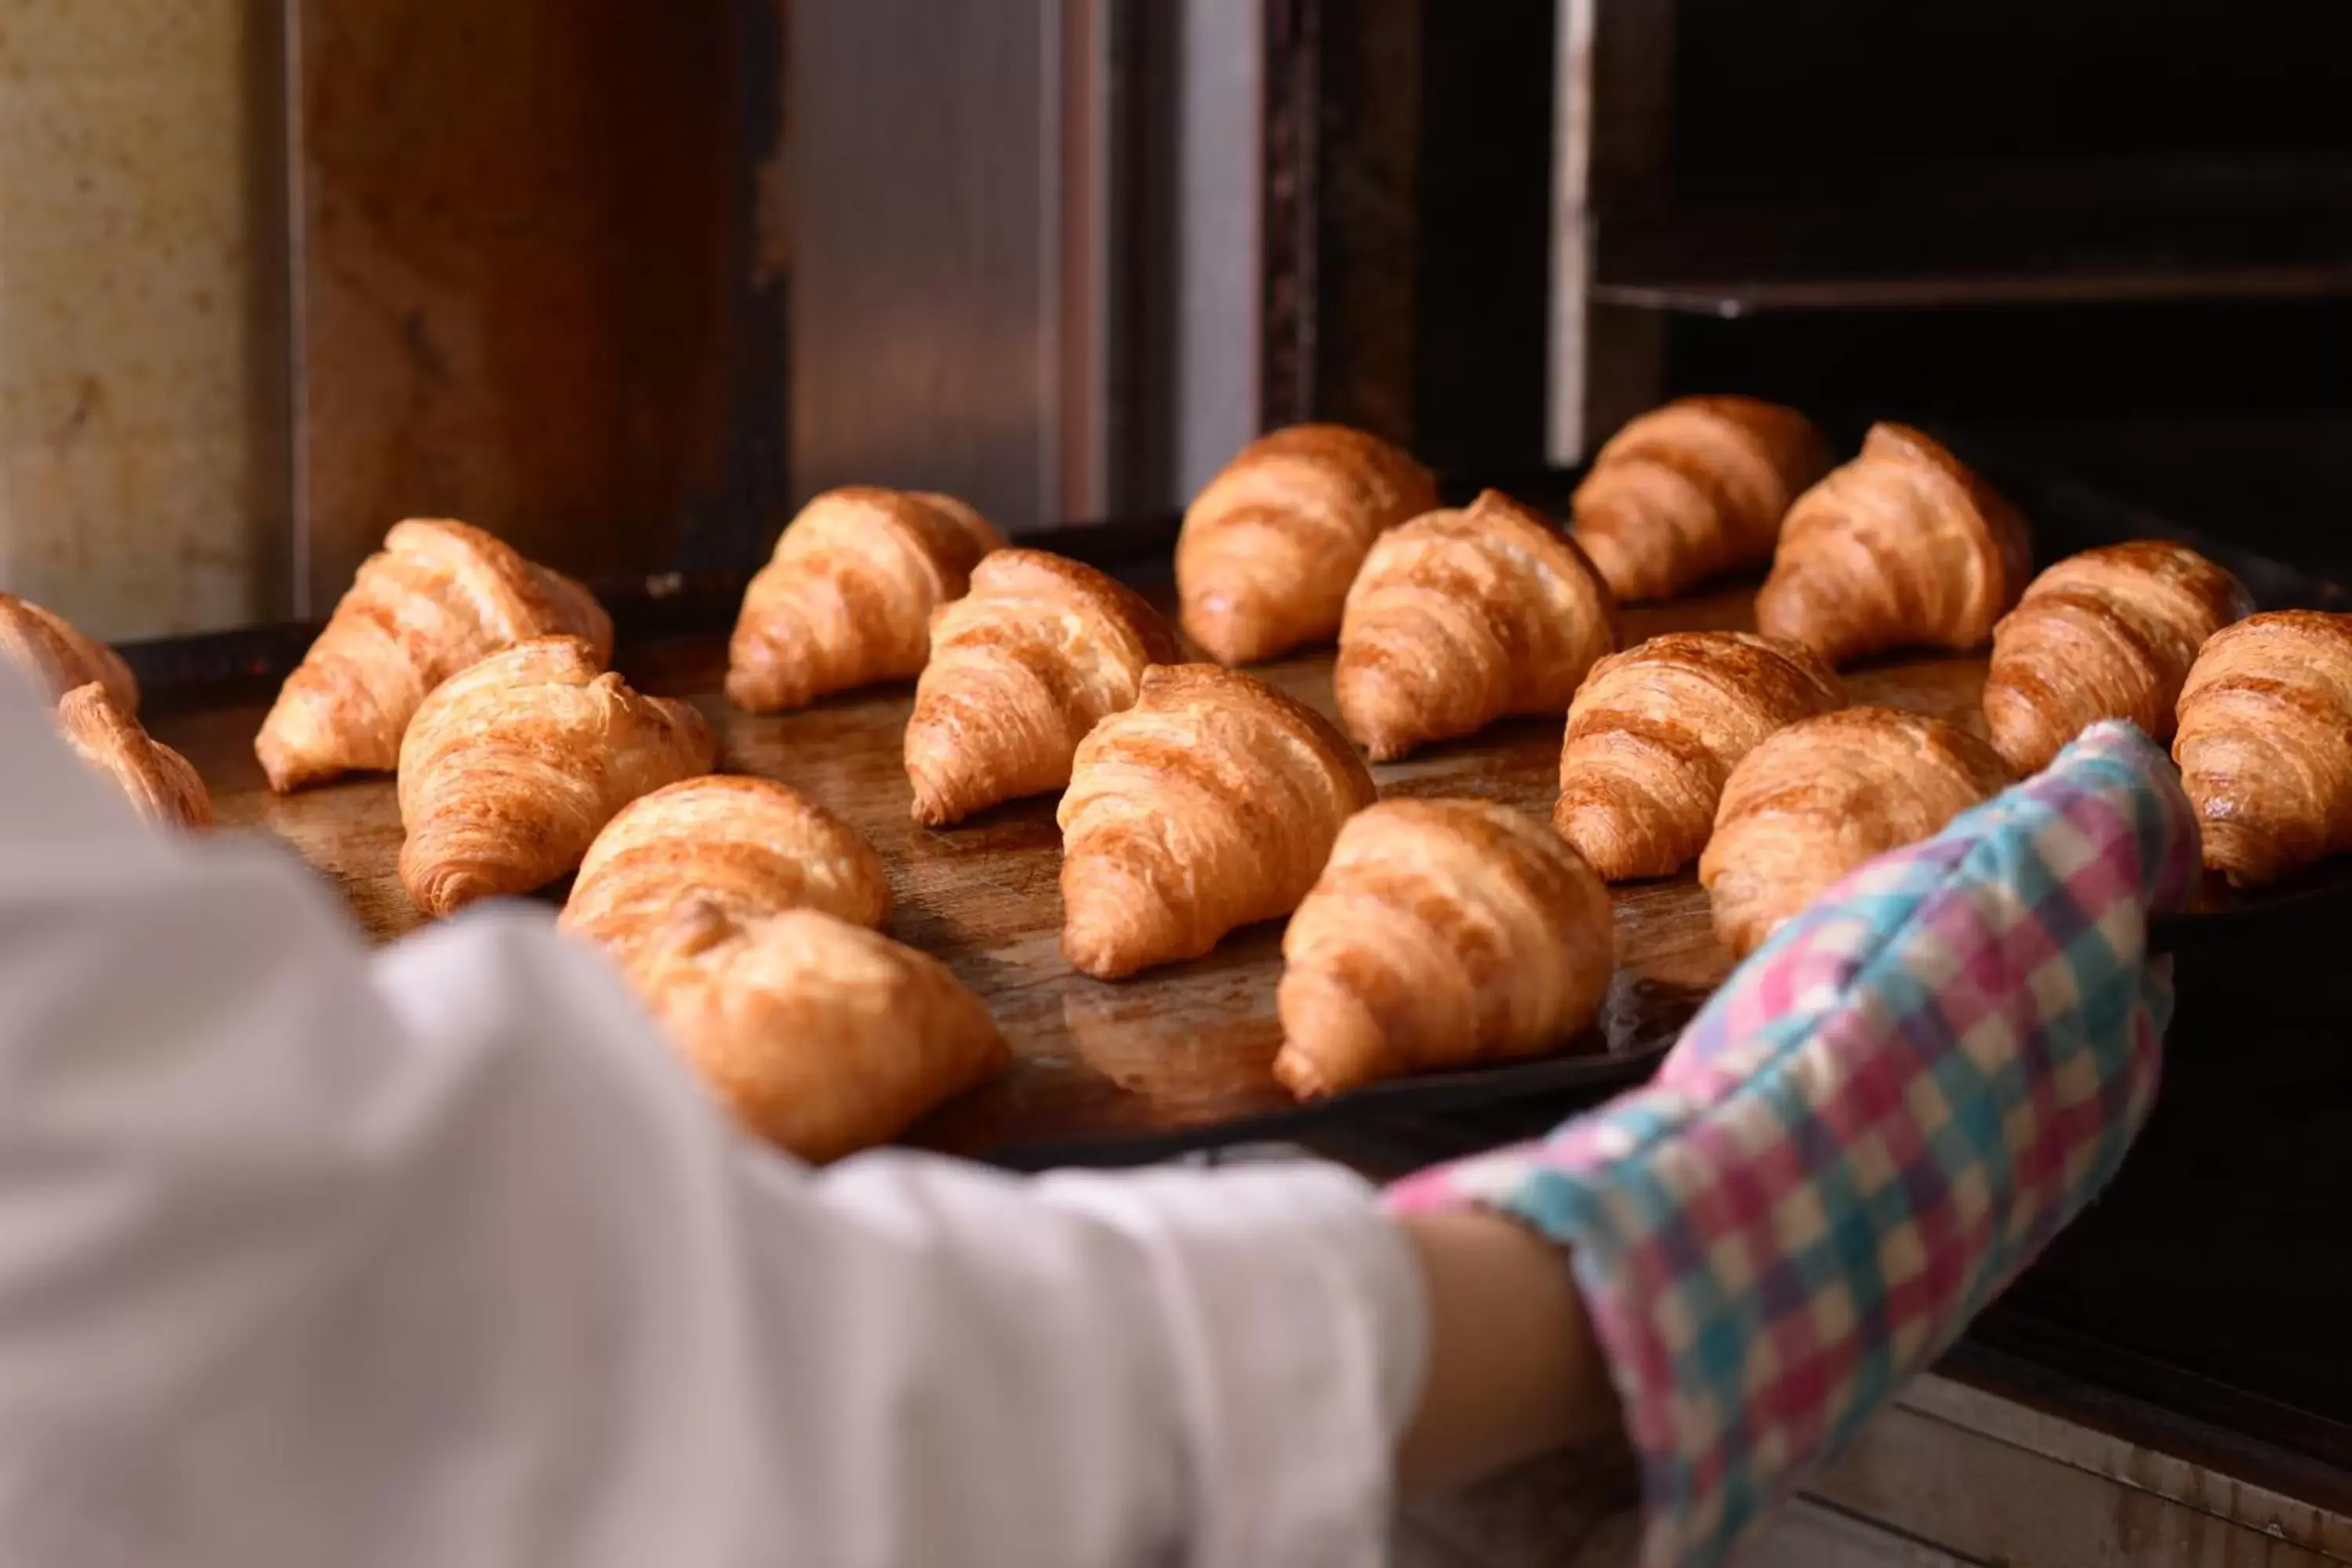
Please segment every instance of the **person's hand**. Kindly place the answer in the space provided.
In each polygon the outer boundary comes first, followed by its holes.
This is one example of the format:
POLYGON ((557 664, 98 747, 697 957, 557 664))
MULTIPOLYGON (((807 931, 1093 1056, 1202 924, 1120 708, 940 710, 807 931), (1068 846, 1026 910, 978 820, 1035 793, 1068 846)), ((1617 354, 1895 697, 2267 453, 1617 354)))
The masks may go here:
POLYGON ((1402 1213, 1484 1208, 1511 1216, 1567 1248, 1643 1469, 1647 1563, 1719 1562, 1813 1462, 1833 1452, 1904 1380, 1931 1360, 2111 1177, 2152 1102, 2169 997, 2168 966, 2147 958, 2147 916, 2185 900, 2200 863, 2195 819, 2164 753, 2126 724, 2096 725, 2042 774, 1962 816, 1932 839, 1870 862, 1779 932, 1712 998, 1646 1086, 1531 1144, 1424 1172, 1391 1193, 1402 1213))

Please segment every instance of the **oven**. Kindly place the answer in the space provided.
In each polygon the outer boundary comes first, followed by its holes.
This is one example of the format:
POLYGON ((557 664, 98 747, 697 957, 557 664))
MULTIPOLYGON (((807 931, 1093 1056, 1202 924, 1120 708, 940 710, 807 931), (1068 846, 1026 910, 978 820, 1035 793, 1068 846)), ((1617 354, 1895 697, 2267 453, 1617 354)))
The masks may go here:
MULTIPOLYGON (((2352 552, 2352 15, 2335 7, 2021 3, 1888 6, 1864 0, 1582 0, 1453 7, 1307 0, 1270 7, 1265 289, 1267 310, 1268 417, 1311 410, 1388 426, 1446 468, 1490 473, 1573 468, 1626 417, 1676 394, 1738 390, 1807 408, 1849 449, 1866 420, 1893 416, 1950 433, 2063 508, 2094 495, 2120 531, 2183 531, 2276 568, 2275 598, 2341 608, 2352 552)), ((2352 1457, 2352 1361, 2340 1345, 2349 1271, 2333 1172, 2352 1125, 2352 976, 2341 962, 2352 906, 2319 899, 2282 918, 2208 931, 2175 955, 2179 999, 2159 1109, 2114 1187, 1981 1321, 1954 1363, 2014 1390, 2132 1403, 2211 1452, 2251 1442, 2271 1469, 2341 1505, 2352 1457)))
MULTIPOLYGON (((442 514, 487 520, 526 553, 608 585, 635 628, 707 626, 807 495, 853 478, 957 492, 1022 535, 1129 566, 1165 546, 1174 510, 1255 431, 1308 417, 1356 424, 1410 447, 1459 489, 1493 482, 1556 507, 1595 446, 1630 416, 1684 392, 1746 392, 1807 409, 1846 450, 1874 417, 1921 424, 2078 523, 2200 538, 2290 599, 2337 595, 2352 566, 2352 9, 2278 0, 2220 8, 2159 0, 679 0, 658 7, 528 0, 188 0, 181 30, 150 38, 66 16, 11 38, 36 68, 23 124, 79 114, 91 139, 70 157, 23 129, 0 142, 0 179, 55 218, 0 232, 0 547, 14 585, 108 637, 139 642, 149 679, 208 691, 281 672, 392 518, 442 514), (167 132, 73 95, 174 83, 167 132), (69 342, 44 311, 114 300, 69 342)), ((2221 1452, 2243 1445, 2335 1496, 2352 1464, 2352 1359, 2339 1346, 2352 1281, 2336 1190, 2352 1125, 2352 904, 2321 899, 2182 942, 2165 1096, 2114 1190, 1988 1314, 1954 1364, 2007 1387, 2115 1402, 2221 1452)), ((1569 1102, 1546 1095, 1320 1130, 1333 1152, 1391 1171, 1545 1125, 1569 1102)))

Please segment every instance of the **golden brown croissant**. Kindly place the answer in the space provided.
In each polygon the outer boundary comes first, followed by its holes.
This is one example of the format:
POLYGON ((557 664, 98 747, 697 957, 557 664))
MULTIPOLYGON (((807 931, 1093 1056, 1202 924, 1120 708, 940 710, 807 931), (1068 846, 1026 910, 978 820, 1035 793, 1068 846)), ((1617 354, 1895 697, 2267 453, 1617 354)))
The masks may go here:
POLYGON ((1668 633, 1598 663, 1569 709, 1554 826, 1606 880, 1671 876, 1700 853, 1710 837, 1726 781, 1741 760, 1764 739, 1787 725, 1836 709, 1844 700, 1836 673, 1801 645, 1742 632, 1668 633))
POLYGON ((611 816, 632 799, 713 766, 716 744, 707 722, 688 702, 644 697, 602 668, 597 652, 578 637, 551 637, 530 640, 477 663, 442 684, 418 709, 400 748, 396 795, 406 836, 398 861, 401 880, 420 910, 439 917, 482 898, 530 891, 572 869, 611 816))
POLYGON ((782 784, 751 777, 705 774, 669 784, 628 803, 598 834, 582 861, 560 923, 608 949, 626 966, 629 954, 690 900, 698 899, 746 920, 792 908, 813 908, 860 925, 878 928, 889 913, 890 896, 883 862, 857 829, 782 784))
POLYGON ((1772 570, 1756 602, 1759 630, 1804 643, 1835 664, 1899 646, 1937 646, 1963 651, 1981 644, 2023 588, 2030 564, 2026 527, 2011 507, 1937 442, 1906 426, 1884 422, 1872 427, 1858 458, 1836 469, 1794 502, 1783 523, 1772 570))
POLYGON ((56 701, 86 683, 102 684, 115 707, 127 715, 138 712, 139 690, 131 670, 112 648, 83 634, 59 616, 28 601, 0 593, 0 659, 16 665, 47 700, 56 701))
POLYGON ((810 501, 782 531, 771 560, 750 584, 730 646, 727 693, 740 707, 758 713, 800 708, 824 695, 884 680, 912 679, 920 673, 928 658, 929 619, 936 606, 962 596, 975 563, 1004 542, 992 526, 975 510, 949 496, 871 487, 848 487, 827 491, 810 501))
POLYGON ((1285 1036, 1273 1072, 1299 1099, 1339 1092, 1379 1079, 1534 1054, 1557 1045, 1592 1020, 1607 990, 1613 967, 1613 920, 1607 889, 1581 858, 1542 825, 1500 805, 1465 800, 1393 800, 1374 805, 1347 820, 1324 870, 1287 925, 1277 1004, 1285 1036))
POLYGON ((1323 717, 1251 677, 1206 664, 1147 669, 1137 704, 1103 721, 1081 742, 1058 815, 1066 847, 1060 881, 1065 908, 1062 951, 1080 971, 1105 979, 1207 952, 1230 930, 1289 912, 1313 884, 1345 819, 1375 798, 1373 781, 1351 746, 1323 717))
POLYGON ((113 780, 142 819, 159 826, 201 829, 212 826, 215 816, 208 791, 194 766, 175 750, 152 739, 117 703, 105 686, 94 680, 67 694, 58 703, 58 719, 66 741, 83 760, 113 780))
POLYGON ((1667 598, 1710 576, 1763 564, 1769 557, 1792 500, 1816 482, 1831 467, 1828 448, 1809 419, 1792 409, 1742 396, 1699 396, 1678 399, 1632 421, 1602 446, 1571 502, 1576 538, 1620 600, 1667 598))
POLYGON ((2217 630, 2252 613, 2252 600, 2232 574, 2185 546, 2164 541, 2137 541, 2087 551, 2053 565, 2030 584, 2016 608, 1998 622, 1982 706, 1992 743, 2020 777, 2038 772, 2088 725, 2105 719, 2128 719, 2157 741, 2170 739, 2179 691, 2201 647, 2217 630))
POLYGON ((1578 549, 1537 512, 1491 489, 1466 509, 1433 510, 1380 536, 1347 596, 1334 676, 1335 698, 1344 727, 1377 761, 1393 758, 1427 741, 1468 734, 1506 715, 1562 711, 1592 663, 1616 646, 1612 596, 1578 549))
POLYGON ((2352 615, 2292 610, 2254 615, 2218 632, 2203 646, 2180 691, 2173 753, 2201 825, 2204 863, 2241 887, 2264 885, 2312 862, 2352 849, 2352 615))
POLYGON ((386 771, 397 765, 403 735, 420 703, 443 680, 494 653, 532 637, 565 634, 585 640, 600 665, 612 655, 612 627, 605 613, 583 586, 532 563, 482 530, 454 521, 408 520, 389 531, 383 550, 364 562, 322 632, 286 681, 256 741, 256 751, 273 790, 283 793, 351 771, 386 771))
POLYGON ((930 658, 921 674, 904 740, 905 766, 913 790, 913 818, 929 826, 945 825, 998 802, 1058 789, 1067 783, 1076 744, 1100 719, 1132 705, 1144 668, 1179 661, 1180 648, 1167 624, 1137 594, 1093 569, 1051 553, 1003 549, 986 557, 971 573, 970 594, 933 612, 930 658))
POLYGON ((1406 454, 1368 434, 1339 426, 1315 424, 1278 429, 1246 445, 1194 500, 1185 513, 1176 550, 1175 570, 1183 630, 1213 658, 1232 666, 1270 658, 1337 632, 1349 587, 1377 535, 1439 504, 1433 479, 1406 454))
POLYGON ((2001 760, 1986 742, 1948 722, 1908 711, 1880 708, 1852 708, 1798 721, 1761 742, 1734 768, 1723 792, 1713 835, 1700 859, 1699 879, 1710 896, 1717 935, 1734 954, 1744 957, 1843 876, 1879 854, 1931 836, 1956 816, 2008 785, 2010 780, 2001 760))
POLYGON ((653 1015, 723 1104, 751 1131, 814 1163, 833 1160, 895 1137, 929 1110, 986 1079, 1009 1063, 1009 1053, 985 1006, 938 961, 866 929, 812 908, 740 919, 711 902, 697 900, 645 946, 632 976, 653 1015))

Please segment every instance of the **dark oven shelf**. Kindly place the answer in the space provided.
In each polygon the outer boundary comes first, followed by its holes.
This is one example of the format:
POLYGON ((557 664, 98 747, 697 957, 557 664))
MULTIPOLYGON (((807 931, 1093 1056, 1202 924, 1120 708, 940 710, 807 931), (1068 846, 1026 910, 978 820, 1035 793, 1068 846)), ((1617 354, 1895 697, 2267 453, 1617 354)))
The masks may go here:
POLYGON ((1753 198, 1604 215, 1597 229, 1595 302, 1732 319, 1769 311, 2352 298, 2352 171, 2322 168, 2075 164, 2054 169, 1990 168, 1890 173, 1840 201, 1794 205, 1753 198))

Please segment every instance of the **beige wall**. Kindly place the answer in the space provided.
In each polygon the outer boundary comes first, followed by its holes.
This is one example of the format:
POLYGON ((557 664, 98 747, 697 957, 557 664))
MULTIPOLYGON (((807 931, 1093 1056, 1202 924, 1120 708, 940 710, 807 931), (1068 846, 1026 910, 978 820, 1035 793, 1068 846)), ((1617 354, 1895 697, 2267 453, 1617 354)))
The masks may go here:
POLYGON ((0 587, 50 605, 103 637, 135 638, 282 617, 291 604, 284 375, 287 357, 278 5, 269 0, 7 0, 0 7, 0 587))

